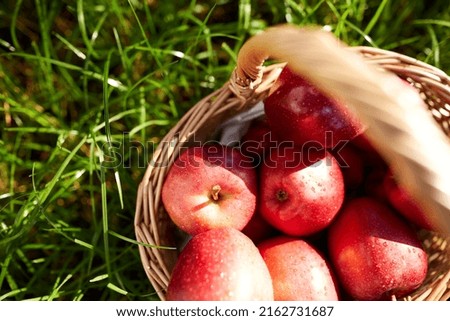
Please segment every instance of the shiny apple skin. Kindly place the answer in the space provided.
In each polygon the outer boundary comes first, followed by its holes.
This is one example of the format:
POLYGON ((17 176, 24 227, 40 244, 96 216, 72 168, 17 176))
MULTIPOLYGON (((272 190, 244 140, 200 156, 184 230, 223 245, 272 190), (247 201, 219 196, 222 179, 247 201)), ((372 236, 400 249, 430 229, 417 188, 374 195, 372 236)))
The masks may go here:
POLYGON ((167 300, 176 301, 273 301, 273 289, 271 276, 265 263, 257 248, 250 239, 241 232, 231 228, 217 228, 195 235, 184 248, 179 257, 172 273, 167 292, 167 300))
POLYGON ((358 118, 342 103, 334 99, 327 96, 314 86, 306 79, 294 73, 287 67, 285 67, 279 77, 275 85, 272 93, 264 100, 265 112, 268 122, 273 133, 277 140, 293 142, 296 146, 302 146, 311 142, 327 148, 332 148, 343 141, 350 141, 355 137, 363 132, 365 128, 358 118))
POLYGON ((271 224, 283 233, 293 236, 309 236, 326 228, 332 221, 337 214, 343 202, 345 195, 343 175, 335 158, 329 152, 312 150, 304 151, 299 151, 295 148, 281 148, 273 150, 262 165, 260 172, 260 191, 259 208, 262 216, 271 224))
POLYGON ((408 294, 421 285, 426 276, 428 267, 427 262, 427 255, 413 230, 384 204, 369 197, 354 198, 347 203, 329 229, 328 247, 330 259, 334 269, 343 287, 351 297, 357 300, 380 300, 391 299, 391 295, 402 296, 408 294))
POLYGON ((271 274, 274 291, 274 301, 334 301, 339 299, 337 283, 329 264, 323 255, 312 245, 308 242, 299 238, 284 236, 278 236, 265 240, 259 244, 258 248, 271 274))
POLYGON ((218 144, 207 144, 200 146, 193 146, 182 152, 170 169, 165 179, 162 190, 162 199, 164 207, 172 220, 180 229, 192 235, 214 228, 225 227, 230 227, 242 230, 250 220, 256 208, 257 180, 257 174, 254 165, 245 158, 238 149, 218 144), (214 186, 219 186, 220 190, 217 195, 217 200, 212 197, 214 186))

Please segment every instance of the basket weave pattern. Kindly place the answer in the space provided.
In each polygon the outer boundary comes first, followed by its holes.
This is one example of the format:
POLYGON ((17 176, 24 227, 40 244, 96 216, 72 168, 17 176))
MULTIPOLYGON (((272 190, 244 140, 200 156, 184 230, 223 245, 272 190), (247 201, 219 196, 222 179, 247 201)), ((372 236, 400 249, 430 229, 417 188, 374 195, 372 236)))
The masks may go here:
POLYGON ((237 67, 230 79, 223 87, 204 98, 191 108, 163 139, 151 159, 138 190, 135 220, 135 231, 143 266, 150 282, 159 297, 164 300, 172 269, 178 254, 179 240, 183 238, 166 213, 161 202, 161 191, 165 176, 181 149, 194 141, 207 141, 221 123, 265 98, 287 61, 290 65, 299 59, 295 54, 306 45, 318 47, 309 54, 303 51, 301 56, 306 61, 293 68, 296 72, 311 76, 313 82, 330 94, 341 96, 354 110, 361 119, 375 129, 370 137, 391 166, 401 161, 400 176, 407 185, 412 187, 411 193, 423 200, 422 204, 432 215, 439 232, 418 231, 429 256, 429 273, 423 285, 409 296, 400 298, 392 297, 393 300, 446 300, 450 298, 450 247, 448 237, 450 233, 450 165, 450 142, 450 79, 444 72, 427 64, 394 52, 365 47, 348 48, 317 31, 307 31, 304 37, 304 30, 289 27, 275 28, 252 43, 244 45, 240 53, 237 67), (384 77, 387 71, 401 77, 412 84, 420 91, 425 108, 418 109, 413 106, 394 106, 378 101, 378 97, 383 95, 377 83, 378 78, 373 81, 374 86, 355 91, 353 77, 384 77), (393 137, 389 137, 390 143, 384 143, 386 133, 393 126, 400 126, 396 118, 405 111, 398 108, 415 109, 411 114, 423 118, 421 113, 426 112, 426 119, 420 119, 420 128, 411 129, 414 119, 403 128, 401 145, 391 146, 393 137), (363 64, 369 71, 355 73, 341 67, 342 55, 350 61, 358 56, 357 62, 349 61, 357 70, 363 64), (263 62, 270 57, 283 62, 264 67, 263 62), (429 151, 419 140, 431 142, 435 154, 428 155, 429 151), (332 57, 321 57, 325 47, 331 50, 332 57), (275 38, 271 44, 262 49, 257 46, 275 38), (331 91, 326 86, 327 82, 333 84, 331 91), (312 64, 317 55, 322 60, 312 64), (374 108, 385 109, 375 113, 374 108), (289 49, 294 42, 298 47, 289 49), (312 75, 311 69, 320 71, 312 75), (427 131, 418 137, 422 130, 427 131), (434 121, 426 122, 428 117, 434 121), (345 80, 347 72, 350 78, 345 80))

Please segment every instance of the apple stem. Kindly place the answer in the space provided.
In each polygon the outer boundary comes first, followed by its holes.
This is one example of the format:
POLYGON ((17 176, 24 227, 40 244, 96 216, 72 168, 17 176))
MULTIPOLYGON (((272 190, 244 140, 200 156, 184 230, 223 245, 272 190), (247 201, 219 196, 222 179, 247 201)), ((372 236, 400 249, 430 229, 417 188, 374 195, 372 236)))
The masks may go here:
POLYGON ((221 190, 221 189, 220 185, 216 184, 217 185, 212 186, 211 190, 211 194, 212 198, 214 201, 218 201, 219 199, 219 193, 221 190))
POLYGON ((276 196, 279 201, 284 201, 288 198, 288 194, 287 192, 283 190, 279 190, 278 192, 277 190, 276 196))

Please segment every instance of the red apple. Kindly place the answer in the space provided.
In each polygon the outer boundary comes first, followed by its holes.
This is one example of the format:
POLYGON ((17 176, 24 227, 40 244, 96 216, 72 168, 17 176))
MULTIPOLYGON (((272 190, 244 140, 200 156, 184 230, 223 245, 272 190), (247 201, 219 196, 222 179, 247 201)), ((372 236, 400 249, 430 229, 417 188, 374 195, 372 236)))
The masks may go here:
POLYGON ((217 144, 209 144, 207 145, 190 147, 180 155, 169 170, 162 189, 162 200, 165 208, 171 219, 179 228, 192 235, 214 228, 225 227, 231 227, 241 230, 250 220, 255 210, 256 205, 257 179, 256 169, 248 164, 243 155, 237 149, 217 144))
POLYGON ((429 230, 435 229, 432 223, 415 199, 401 186, 397 183, 391 171, 386 174, 383 184, 385 191, 386 196, 389 202, 395 210, 409 221, 417 225, 418 227, 429 230))
POLYGON ((257 300, 273 301, 273 292, 272 281, 267 267, 258 250, 251 240, 241 232, 231 228, 217 228, 195 235, 181 252, 173 271, 167 290, 167 300, 176 301, 186 300, 191 301, 225 301, 238 300, 242 301, 257 300))
POLYGON ((353 199, 347 203, 329 229, 329 237, 328 242, 330 258, 338 277, 346 290, 355 300, 374 300, 389 299, 392 295, 401 296, 406 295, 421 285, 427 275, 427 255, 413 230, 390 210, 386 205, 370 198, 364 197, 353 199))
POLYGON ((281 73, 273 91, 264 101, 265 107, 265 113, 273 133, 278 141, 289 141, 299 146, 313 142, 323 147, 332 148, 342 141, 349 141, 363 131, 364 127, 356 117, 350 112, 346 106, 336 100, 324 95, 323 93, 304 78, 294 73, 286 66, 281 73))
POLYGON ((257 246, 268 268, 272 278, 274 297, 275 301, 317 301, 321 300, 330 301, 338 300, 337 288, 333 274, 328 263, 322 254, 314 247, 306 241, 292 237, 284 236, 279 236, 264 241, 257 246))
POLYGON ((295 148, 279 148, 272 151, 262 165, 260 175, 260 193, 259 206, 262 216, 271 224, 286 234, 294 236, 307 236, 322 230, 328 226, 335 216, 343 203, 344 195, 344 186, 342 174, 338 164, 334 157, 326 151, 308 150, 299 151, 295 148))

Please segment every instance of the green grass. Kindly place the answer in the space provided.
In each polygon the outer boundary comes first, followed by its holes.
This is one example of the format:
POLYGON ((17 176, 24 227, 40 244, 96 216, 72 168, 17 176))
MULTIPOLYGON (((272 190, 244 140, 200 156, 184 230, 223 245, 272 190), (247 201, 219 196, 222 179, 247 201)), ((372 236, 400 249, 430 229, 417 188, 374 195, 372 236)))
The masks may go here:
POLYGON ((450 15, 447 1, 368 0, 322 1, 290 0, 242 1, 74 0, 4 0, 0 7, 0 300, 151 300, 156 298, 143 270, 134 238, 133 222, 136 192, 152 149, 175 123, 196 101, 222 85, 230 77, 238 50, 245 39, 271 25, 280 23, 329 25, 335 34, 350 45, 368 45, 401 52, 441 68, 448 73, 450 68, 450 15))

